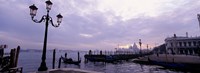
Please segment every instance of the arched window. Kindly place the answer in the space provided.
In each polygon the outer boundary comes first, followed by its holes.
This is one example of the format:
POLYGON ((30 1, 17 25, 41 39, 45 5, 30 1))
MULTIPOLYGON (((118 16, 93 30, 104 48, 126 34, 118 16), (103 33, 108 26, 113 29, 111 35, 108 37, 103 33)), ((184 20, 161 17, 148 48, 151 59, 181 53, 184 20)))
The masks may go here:
POLYGON ((179 46, 181 47, 182 46, 182 42, 179 42, 179 46))
POLYGON ((186 42, 184 42, 184 46, 186 47, 186 42))
POLYGON ((196 46, 196 41, 193 41, 193 45, 196 46))
POLYGON ((188 45, 191 46, 191 42, 188 42, 188 45))
POLYGON ((173 43, 171 43, 171 47, 173 47, 173 43))

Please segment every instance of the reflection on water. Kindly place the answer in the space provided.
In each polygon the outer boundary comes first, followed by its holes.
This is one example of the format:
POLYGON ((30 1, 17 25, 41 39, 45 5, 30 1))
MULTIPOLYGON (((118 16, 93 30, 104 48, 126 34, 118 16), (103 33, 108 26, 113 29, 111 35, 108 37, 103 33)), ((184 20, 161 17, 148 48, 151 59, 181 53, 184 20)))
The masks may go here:
MULTIPOLYGON (((172 71, 167 69, 162 69, 162 67, 153 65, 142 65, 131 62, 124 61, 114 64, 110 63, 96 62, 92 62, 84 63, 84 56, 85 52, 80 52, 80 56, 82 61, 80 65, 67 64, 61 63, 61 68, 76 68, 80 69, 96 71, 108 73, 177 73, 176 71, 172 71)), ((18 65, 23 67, 23 69, 24 73, 29 72, 37 71, 38 68, 41 62, 41 52, 20 52, 19 60, 19 64, 18 65)), ((47 52, 47 55, 46 62, 49 70, 50 69, 52 68, 52 52, 47 52)), ((62 55, 64 55, 65 52, 56 52, 56 61, 55 68, 57 68, 58 64, 59 57, 62 55)), ((75 60, 77 60, 77 52, 66 52, 68 53, 68 57, 73 58, 75 60)))

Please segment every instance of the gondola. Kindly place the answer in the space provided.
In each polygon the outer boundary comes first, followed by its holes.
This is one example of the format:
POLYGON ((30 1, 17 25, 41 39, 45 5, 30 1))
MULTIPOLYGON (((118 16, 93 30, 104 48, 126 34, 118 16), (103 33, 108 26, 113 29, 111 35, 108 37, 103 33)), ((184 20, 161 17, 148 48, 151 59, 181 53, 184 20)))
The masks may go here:
POLYGON ((71 58, 67 58, 67 53, 65 53, 65 57, 62 57, 61 55, 61 59, 62 59, 64 63, 69 64, 74 64, 79 65, 81 62, 79 54, 79 51, 78 54, 78 60, 76 61, 71 58))
POLYGON ((81 60, 75 61, 70 58, 66 58, 62 57, 60 58, 62 59, 64 63, 71 64, 80 64, 81 62, 81 60))

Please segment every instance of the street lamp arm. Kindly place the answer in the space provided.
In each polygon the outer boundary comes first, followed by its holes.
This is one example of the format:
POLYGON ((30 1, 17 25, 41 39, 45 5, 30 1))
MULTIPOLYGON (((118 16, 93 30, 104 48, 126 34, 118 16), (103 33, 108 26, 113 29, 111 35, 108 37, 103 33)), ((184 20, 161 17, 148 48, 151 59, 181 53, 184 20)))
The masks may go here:
POLYGON ((38 21, 37 19, 33 19, 35 18, 33 16, 32 19, 35 23, 40 23, 45 20, 46 16, 47 15, 43 15, 41 19, 38 21))
POLYGON ((58 23, 59 24, 55 24, 54 25, 53 20, 50 16, 49 19, 50 17, 50 24, 51 22, 52 26, 57 27, 59 27, 60 24, 58 23))

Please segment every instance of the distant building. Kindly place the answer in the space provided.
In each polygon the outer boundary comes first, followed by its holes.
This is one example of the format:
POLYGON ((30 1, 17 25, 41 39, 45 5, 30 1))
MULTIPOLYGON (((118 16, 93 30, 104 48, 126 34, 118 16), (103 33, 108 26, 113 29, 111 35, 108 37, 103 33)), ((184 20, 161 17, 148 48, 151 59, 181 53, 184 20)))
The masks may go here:
POLYGON ((185 37, 178 36, 177 37, 175 33, 173 37, 169 37, 165 39, 165 42, 167 53, 174 54, 184 54, 197 55, 199 53, 200 47, 200 37, 188 37, 187 32, 185 37))
POLYGON ((160 45, 156 47, 155 46, 152 52, 154 53, 165 54, 166 52, 166 47, 165 43, 160 45))
POLYGON ((117 48, 116 51, 117 54, 132 54, 139 53, 139 50, 136 44, 135 43, 132 45, 128 47, 130 48, 117 48))

